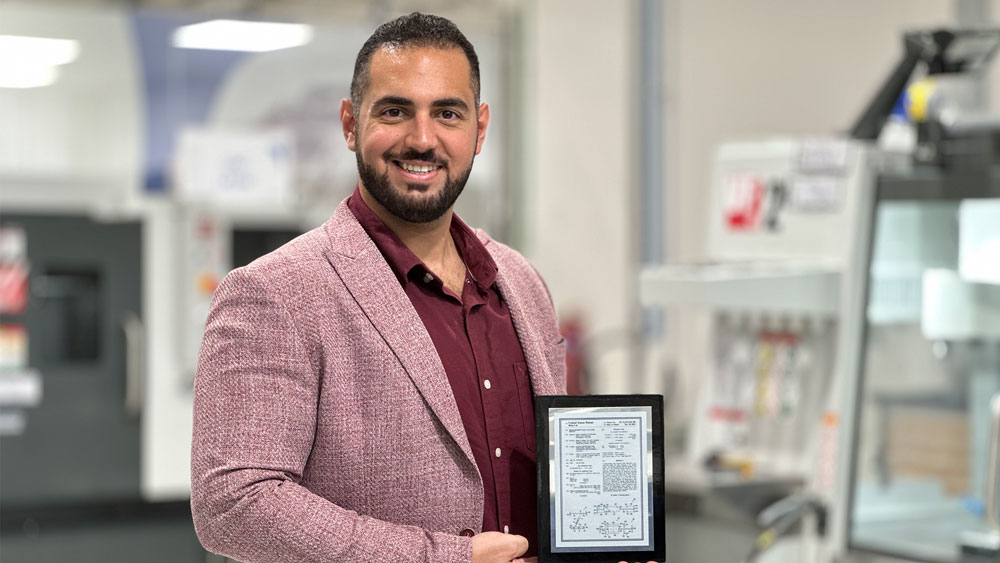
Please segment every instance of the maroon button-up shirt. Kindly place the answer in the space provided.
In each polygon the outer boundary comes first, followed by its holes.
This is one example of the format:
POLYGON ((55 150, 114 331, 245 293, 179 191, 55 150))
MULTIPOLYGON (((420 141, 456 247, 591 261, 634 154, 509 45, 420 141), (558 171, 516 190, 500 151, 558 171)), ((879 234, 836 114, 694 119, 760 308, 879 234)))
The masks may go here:
POLYGON ((357 189, 348 201, 348 206, 392 268, 429 334, 447 374, 484 487, 483 531, 506 531, 528 537, 529 543, 528 556, 537 555, 535 448, 533 396, 523 353, 508 310, 495 285, 497 266, 474 232, 455 215, 449 231, 467 268, 461 298, 446 288, 438 276, 429 270, 367 206, 357 189))

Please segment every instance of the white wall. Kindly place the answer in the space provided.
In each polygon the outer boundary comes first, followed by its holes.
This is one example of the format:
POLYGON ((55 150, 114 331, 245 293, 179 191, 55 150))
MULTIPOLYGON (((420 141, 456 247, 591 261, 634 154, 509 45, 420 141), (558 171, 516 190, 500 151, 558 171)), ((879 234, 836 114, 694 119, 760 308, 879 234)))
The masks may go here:
POLYGON ((560 315, 581 312, 592 335, 608 346, 595 347, 594 368, 600 379, 592 389, 599 392, 623 391, 627 375, 627 350, 622 346, 614 347, 615 335, 628 328, 634 299, 634 230, 631 203, 637 192, 633 140, 636 136, 633 117, 635 91, 633 87, 634 1, 608 2, 604 0, 540 0, 525 3, 526 42, 524 67, 525 89, 522 107, 513 106, 514 113, 520 112, 523 156, 525 160, 526 243, 523 248, 543 275, 553 295, 560 315))

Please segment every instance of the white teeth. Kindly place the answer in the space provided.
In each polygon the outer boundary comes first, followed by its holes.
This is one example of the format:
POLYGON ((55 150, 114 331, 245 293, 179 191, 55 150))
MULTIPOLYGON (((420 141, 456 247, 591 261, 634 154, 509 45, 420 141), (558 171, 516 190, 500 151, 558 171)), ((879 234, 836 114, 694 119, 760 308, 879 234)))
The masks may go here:
POLYGON ((399 165, 405 170, 409 172, 416 173, 425 173, 430 172, 436 169, 436 166, 423 166, 411 165, 406 163, 400 162, 399 165))

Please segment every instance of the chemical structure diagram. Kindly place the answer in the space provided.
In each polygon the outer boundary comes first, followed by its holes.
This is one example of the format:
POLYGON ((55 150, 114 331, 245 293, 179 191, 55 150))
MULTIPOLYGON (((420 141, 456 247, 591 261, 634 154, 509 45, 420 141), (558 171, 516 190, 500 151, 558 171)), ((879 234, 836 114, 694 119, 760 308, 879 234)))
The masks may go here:
POLYGON ((569 530, 575 533, 582 534, 589 532, 592 525, 596 525, 594 529, 603 539, 616 538, 631 538, 637 530, 637 523, 636 518, 640 509, 639 505, 634 501, 624 503, 600 503, 581 510, 568 512, 567 515, 570 521, 569 530))

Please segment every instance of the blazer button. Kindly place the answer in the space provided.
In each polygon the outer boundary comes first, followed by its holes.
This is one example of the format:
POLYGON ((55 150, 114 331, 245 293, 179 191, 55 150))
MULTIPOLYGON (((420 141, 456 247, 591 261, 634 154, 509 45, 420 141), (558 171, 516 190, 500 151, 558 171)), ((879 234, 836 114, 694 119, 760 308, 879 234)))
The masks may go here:
POLYGON ((466 537, 472 537, 476 534, 475 533, 472 529, 465 528, 467 529, 463 529, 460 533, 461 536, 466 537))

